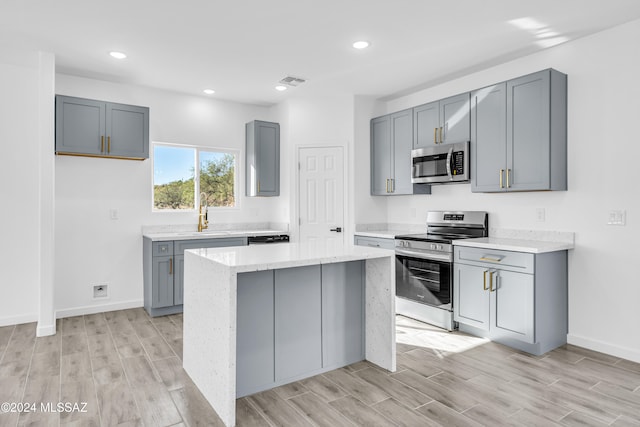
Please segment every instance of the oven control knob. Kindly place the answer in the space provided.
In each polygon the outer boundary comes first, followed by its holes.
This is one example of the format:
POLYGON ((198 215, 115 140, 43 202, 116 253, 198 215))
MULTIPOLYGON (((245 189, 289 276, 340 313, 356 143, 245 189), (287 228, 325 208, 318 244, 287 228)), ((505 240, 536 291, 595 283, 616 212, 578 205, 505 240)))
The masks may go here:
POLYGON ((443 246, 441 245, 437 245, 437 249, 439 250, 443 250, 443 246))
POLYGON ((435 244, 431 244, 430 246, 431 250, 435 250, 437 249, 437 245, 435 244))

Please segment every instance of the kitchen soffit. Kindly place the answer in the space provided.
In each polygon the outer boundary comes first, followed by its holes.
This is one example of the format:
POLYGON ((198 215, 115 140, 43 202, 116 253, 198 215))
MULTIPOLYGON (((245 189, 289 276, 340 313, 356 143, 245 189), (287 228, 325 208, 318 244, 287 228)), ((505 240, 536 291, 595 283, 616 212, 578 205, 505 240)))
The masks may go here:
POLYGON ((640 3, 636 0, 541 0, 534 2, 515 2, 511 0, 460 0, 455 2, 366 0, 335 1, 288 0, 221 2, 207 0, 167 1, 130 1, 88 2, 84 0, 3 0, 0 9, 0 48, 49 51, 56 54, 57 71, 61 73, 201 95, 203 87, 215 87, 215 98, 262 105, 275 104, 289 96, 345 93, 390 98, 479 70, 570 40, 640 18, 640 3), (309 81, 302 87, 283 92, 273 90, 282 75, 304 76, 309 81), (371 41, 371 47, 361 51, 352 48, 351 42, 361 39, 371 41), (127 60, 114 61, 107 53, 113 50, 127 51, 127 60))

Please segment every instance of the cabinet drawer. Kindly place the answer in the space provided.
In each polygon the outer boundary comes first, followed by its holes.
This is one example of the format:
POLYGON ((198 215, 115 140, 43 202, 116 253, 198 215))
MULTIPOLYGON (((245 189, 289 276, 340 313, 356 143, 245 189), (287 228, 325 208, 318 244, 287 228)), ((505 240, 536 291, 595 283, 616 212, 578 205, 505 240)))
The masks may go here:
POLYGON ((225 238, 203 239, 175 241, 175 255, 183 255, 185 250, 190 249, 223 247, 236 246, 243 246, 247 245, 246 237, 239 237, 237 238, 225 238))
POLYGON ((171 241, 161 241, 159 242, 153 242, 153 256, 162 256, 173 255, 173 242, 171 241))
POLYGON ((367 237, 355 236, 355 245, 374 247, 385 249, 391 249, 391 250, 395 249, 395 243, 394 239, 376 238, 367 237))
POLYGON ((528 253, 488 249, 454 246, 454 262, 481 266, 486 267, 493 267, 511 271, 534 274, 534 254, 528 253))

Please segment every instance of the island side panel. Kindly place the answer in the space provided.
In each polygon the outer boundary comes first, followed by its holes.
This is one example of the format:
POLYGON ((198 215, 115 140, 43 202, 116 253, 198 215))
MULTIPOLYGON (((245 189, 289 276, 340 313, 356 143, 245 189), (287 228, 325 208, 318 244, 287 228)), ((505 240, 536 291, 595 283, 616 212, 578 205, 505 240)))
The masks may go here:
POLYGON ((395 256, 366 260, 366 272, 365 295, 366 299, 365 314, 365 333, 366 359, 371 362, 391 372, 396 372, 396 348, 395 325, 395 256))
POLYGON ((237 274, 229 269, 186 250, 185 255, 184 300, 183 356, 183 366, 185 370, 227 427, 235 425, 236 375, 236 316, 237 274))

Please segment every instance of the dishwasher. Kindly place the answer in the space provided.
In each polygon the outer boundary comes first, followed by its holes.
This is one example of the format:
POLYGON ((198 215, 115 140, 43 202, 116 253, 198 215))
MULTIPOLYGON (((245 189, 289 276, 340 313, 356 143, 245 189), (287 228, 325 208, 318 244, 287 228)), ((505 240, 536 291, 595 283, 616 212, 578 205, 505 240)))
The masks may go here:
POLYGON ((285 243, 289 243, 289 235, 284 234, 282 235, 276 235, 254 236, 248 236, 248 245, 262 244, 285 243))

